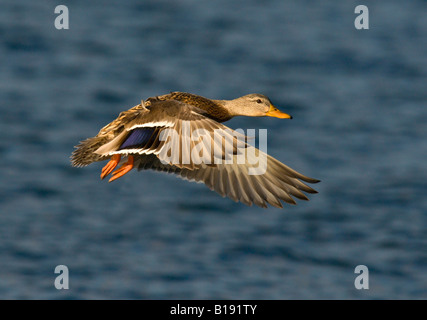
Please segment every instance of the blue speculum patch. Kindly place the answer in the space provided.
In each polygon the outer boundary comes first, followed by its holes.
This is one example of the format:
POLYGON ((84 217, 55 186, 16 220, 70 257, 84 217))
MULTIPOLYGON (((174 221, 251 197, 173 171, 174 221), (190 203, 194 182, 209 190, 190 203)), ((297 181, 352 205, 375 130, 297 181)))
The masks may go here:
POLYGON ((138 128, 133 130, 127 138, 122 144, 119 149, 131 148, 135 148, 142 147, 149 141, 151 137, 154 132, 154 128, 138 128))

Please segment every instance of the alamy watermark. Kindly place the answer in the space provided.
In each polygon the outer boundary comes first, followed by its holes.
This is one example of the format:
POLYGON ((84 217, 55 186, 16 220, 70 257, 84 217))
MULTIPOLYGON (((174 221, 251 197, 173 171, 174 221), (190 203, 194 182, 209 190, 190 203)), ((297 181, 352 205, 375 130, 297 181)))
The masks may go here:
POLYGON ((354 25, 357 30, 365 29, 369 29, 369 10, 367 6, 363 5, 359 5, 355 7, 354 13, 359 14, 355 19, 354 21, 354 25))
POLYGON ((55 14, 59 14, 55 19, 54 24, 56 29, 60 30, 63 29, 69 29, 69 11, 67 6, 63 5, 58 5, 57 7, 56 5, 54 12, 55 14))
MULTIPOLYGON (((354 13, 359 15, 354 19, 354 25, 357 30, 369 29, 369 8, 365 5, 359 5, 354 8, 354 13)), ((67 5, 57 5, 54 10, 54 13, 59 15, 55 19, 54 24, 56 29, 60 30, 63 29, 69 29, 69 11, 67 5)))
POLYGON ((57 267, 56 265, 54 272, 55 274, 59 274, 55 279, 54 284, 55 288, 59 290, 64 289, 69 289, 69 271, 67 266, 63 265, 58 265, 57 267))
POLYGON ((354 273, 359 274, 355 279, 354 284, 355 288, 359 290, 362 289, 369 289, 369 271, 367 266, 363 265, 359 265, 355 267, 354 273))

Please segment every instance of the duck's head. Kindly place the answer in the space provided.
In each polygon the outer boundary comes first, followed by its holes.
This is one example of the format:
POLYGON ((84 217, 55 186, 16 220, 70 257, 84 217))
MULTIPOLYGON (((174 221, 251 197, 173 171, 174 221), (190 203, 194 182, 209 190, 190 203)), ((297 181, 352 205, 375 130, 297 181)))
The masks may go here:
POLYGON ((236 99, 227 101, 226 107, 233 116, 247 116, 258 117, 267 116, 279 118, 284 119, 292 119, 292 116, 281 111, 276 108, 271 102, 268 97, 261 94, 250 94, 243 96, 236 99))

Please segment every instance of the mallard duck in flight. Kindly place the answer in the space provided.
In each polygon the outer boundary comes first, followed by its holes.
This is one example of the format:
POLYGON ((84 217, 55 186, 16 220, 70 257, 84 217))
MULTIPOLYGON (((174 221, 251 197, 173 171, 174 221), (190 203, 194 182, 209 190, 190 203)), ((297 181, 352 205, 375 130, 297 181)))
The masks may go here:
POLYGON ((181 92, 172 93, 147 99, 140 104, 119 114, 118 118, 101 129, 97 135, 81 142, 71 156, 72 166, 81 167, 99 161, 110 160, 102 169, 101 180, 111 174, 110 182, 121 177, 133 169, 144 170, 150 169, 174 174, 190 181, 202 182, 221 195, 248 205, 254 204, 266 208, 267 204, 282 208, 282 201, 292 204, 297 204, 292 197, 304 200, 309 200, 304 193, 318 193, 303 182, 316 183, 320 181, 301 174, 249 144, 245 135, 226 127, 221 123, 235 116, 249 116, 256 117, 267 116, 290 120, 291 116, 278 110, 265 95, 257 94, 249 94, 233 100, 213 100, 193 94, 181 92), (218 131, 222 140, 215 139, 218 131), (256 168, 265 167, 257 173, 256 168), (112 171, 120 164, 118 170, 112 171))

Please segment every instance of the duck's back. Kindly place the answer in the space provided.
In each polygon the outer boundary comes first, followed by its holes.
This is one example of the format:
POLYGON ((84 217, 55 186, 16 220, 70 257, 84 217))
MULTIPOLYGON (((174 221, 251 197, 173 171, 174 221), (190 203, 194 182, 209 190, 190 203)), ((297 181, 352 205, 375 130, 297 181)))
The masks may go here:
POLYGON ((147 101, 151 101, 160 100, 164 101, 167 100, 175 100, 192 105, 207 112, 207 116, 214 120, 219 122, 223 122, 232 119, 229 113, 219 102, 219 100, 214 100, 206 98, 202 96, 184 92, 171 92, 171 93, 147 99, 147 101))

